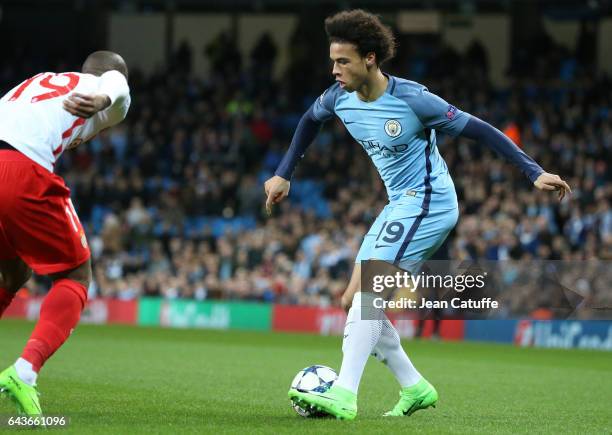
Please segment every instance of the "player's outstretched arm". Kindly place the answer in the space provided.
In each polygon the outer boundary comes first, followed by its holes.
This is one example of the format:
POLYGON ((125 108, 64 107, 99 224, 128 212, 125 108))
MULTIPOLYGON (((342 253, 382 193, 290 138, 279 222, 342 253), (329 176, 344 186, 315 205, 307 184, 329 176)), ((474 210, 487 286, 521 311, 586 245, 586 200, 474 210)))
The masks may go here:
POLYGON ((543 190, 558 190, 560 200, 564 197, 566 193, 571 193, 570 186, 557 175, 546 173, 531 157, 526 154, 504 134, 498 129, 476 117, 459 110, 438 96, 431 93, 424 87, 415 92, 413 86, 400 86, 397 91, 398 96, 408 104, 422 123, 425 128, 435 129, 454 136, 463 136, 485 144, 494 150, 515 165, 520 168, 537 188, 543 190))
POLYGON ((290 146, 277 169, 274 176, 267 180, 264 185, 266 197, 266 212, 271 215, 272 206, 280 202, 288 195, 290 188, 290 180, 293 173, 298 162, 303 156, 307 148, 312 142, 318 133, 323 123, 314 116, 312 106, 301 118, 296 129, 290 146))
POLYGON ((471 116, 461 133, 462 136, 484 143, 503 156, 522 170, 538 189, 543 190, 557 190, 559 193, 559 201, 568 193, 572 193, 569 185, 557 175, 545 172, 532 158, 525 153, 504 134, 498 129, 474 116, 471 116))

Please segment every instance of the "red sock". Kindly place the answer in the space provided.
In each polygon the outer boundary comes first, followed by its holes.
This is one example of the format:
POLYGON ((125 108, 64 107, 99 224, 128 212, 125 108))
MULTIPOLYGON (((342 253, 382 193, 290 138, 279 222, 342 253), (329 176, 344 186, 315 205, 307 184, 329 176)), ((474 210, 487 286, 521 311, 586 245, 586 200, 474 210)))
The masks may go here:
POLYGON ((68 279, 60 279, 56 281, 41 305, 40 317, 24 349, 21 357, 32 364, 34 371, 38 372, 43 365, 66 340, 79 321, 81 312, 87 299, 87 290, 81 283, 68 279))
POLYGON ((0 316, 1 318, 3 314, 6 309, 10 304, 14 298, 15 294, 3 288, 0 288, 0 316))

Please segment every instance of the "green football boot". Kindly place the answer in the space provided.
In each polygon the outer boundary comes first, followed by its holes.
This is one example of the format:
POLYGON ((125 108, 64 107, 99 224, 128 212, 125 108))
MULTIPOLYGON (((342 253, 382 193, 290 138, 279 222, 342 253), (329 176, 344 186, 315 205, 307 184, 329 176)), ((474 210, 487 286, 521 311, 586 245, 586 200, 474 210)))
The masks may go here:
POLYGON ((291 388, 288 393, 289 398, 295 403, 305 409, 313 409, 317 411, 321 411, 342 420, 354 420, 357 414, 357 396, 352 392, 344 388, 337 386, 333 386, 327 390, 320 392, 311 392, 301 391, 291 388))
POLYGON ((0 373, 0 393, 7 394, 10 399, 16 404, 17 410, 20 414, 24 414, 28 416, 42 416, 42 412, 39 401, 38 394, 35 386, 31 386, 22 381, 18 376, 14 366, 11 366, 0 373))
POLYGON ((428 408, 430 406, 435 408, 435 405, 438 400, 438 394, 435 388, 426 380, 423 377, 416 385, 404 388, 399 392, 400 399, 393 409, 390 411, 385 413, 384 416, 411 416, 415 411, 428 408))

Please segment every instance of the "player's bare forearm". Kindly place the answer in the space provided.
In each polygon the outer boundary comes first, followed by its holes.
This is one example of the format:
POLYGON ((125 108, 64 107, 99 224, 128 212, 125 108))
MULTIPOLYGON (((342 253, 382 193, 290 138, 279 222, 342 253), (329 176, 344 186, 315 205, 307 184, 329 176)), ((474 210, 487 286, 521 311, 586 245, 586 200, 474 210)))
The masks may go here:
POLYGON ((93 116, 97 113, 108 108, 111 104, 111 100, 109 96, 104 94, 90 94, 86 95, 84 94, 74 93, 65 99, 63 105, 64 109, 73 115, 83 118, 89 118, 93 116))

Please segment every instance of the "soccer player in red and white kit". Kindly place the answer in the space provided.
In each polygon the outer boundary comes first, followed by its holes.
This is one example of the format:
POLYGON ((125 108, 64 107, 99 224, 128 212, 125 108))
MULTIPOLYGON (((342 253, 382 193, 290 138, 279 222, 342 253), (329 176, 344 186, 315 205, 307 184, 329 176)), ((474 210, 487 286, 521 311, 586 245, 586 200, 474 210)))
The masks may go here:
POLYGON ((11 302, 15 294, 27 281, 33 272, 51 277, 53 284, 41 306, 39 319, 21 355, 14 364, 0 374, 0 389, 15 402, 19 411, 31 416, 42 415, 36 388, 37 375, 42 366, 65 341, 76 326, 85 303, 92 274, 89 249, 85 235, 69 196, 70 192, 62 178, 54 173, 55 163, 64 150, 72 148, 92 138, 102 130, 121 122, 126 116, 130 103, 126 64, 119 54, 107 51, 97 51, 88 56, 82 67, 82 72, 40 73, 18 85, 0 99, 0 317, 11 302))

